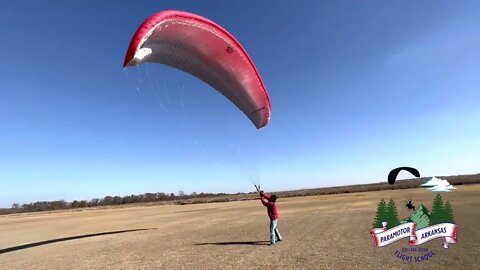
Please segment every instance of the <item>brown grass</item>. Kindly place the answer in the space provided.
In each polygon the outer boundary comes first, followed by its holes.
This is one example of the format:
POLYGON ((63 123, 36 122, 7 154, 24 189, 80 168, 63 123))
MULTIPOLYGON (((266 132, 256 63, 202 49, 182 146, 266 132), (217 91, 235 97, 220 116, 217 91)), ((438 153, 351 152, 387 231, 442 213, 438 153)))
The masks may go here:
POLYGON ((424 189, 411 189, 290 198, 282 198, 279 202, 280 221, 279 226, 285 240, 274 247, 264 245, 268 238, 268 220, 265 209, 258 201, 242 201, 223 203, 184 205, 161 205, 46 213, 34 213, 0 216, 0 269, 279 269, 409 269, 413 268, 428 269, 473 269, 479 264, 480 234, 477 229, 480 222, 479 208, 480 204, 480 185, 459 186, 454 192, 441 195, 452 203, 456 221, 459 225, 458 242, 448 250, 443 250, 439 238, 422 246, 437 253, 430 261, 414 264, 404 263, 392 256, 395 250, 408 246, 406 240, 398 242, 384 248, 373 248, 370 232, 379 198, 395 199, 401 218, 410 214, 402 205, 405 196, 411 195, 417 205, 421 203, 430 208, 435 194, 424 189), (138 229, 149 229, 138 231, 126 231, 138 229))

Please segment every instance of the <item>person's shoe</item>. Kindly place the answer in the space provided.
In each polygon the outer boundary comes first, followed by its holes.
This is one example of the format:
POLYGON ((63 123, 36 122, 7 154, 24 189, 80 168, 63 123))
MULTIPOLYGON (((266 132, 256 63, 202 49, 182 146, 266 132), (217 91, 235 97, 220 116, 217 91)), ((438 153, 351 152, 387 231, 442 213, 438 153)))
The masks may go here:
POLYGON ((276 245, 275 244, 275 243, 269 243, 268 246, 276 245))
POLYGON ((280 242, 284 239, 280 239, 278 240, 276 241, 279 242, 280 242))

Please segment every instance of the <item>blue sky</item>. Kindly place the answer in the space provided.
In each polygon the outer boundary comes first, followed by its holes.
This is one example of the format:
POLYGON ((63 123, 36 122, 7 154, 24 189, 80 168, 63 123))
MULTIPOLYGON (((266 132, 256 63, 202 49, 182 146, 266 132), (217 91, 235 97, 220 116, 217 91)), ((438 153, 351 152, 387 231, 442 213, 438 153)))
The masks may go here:
POLYGON ((259 181, 267 191, 386 181, 388 171, 398 166, 414 166, 425 176, 479 173, 480 125, 480 80, 478 64, 480 60, 480 1, 250 1, 84 1, 33 1, 1 1, 0 6, 0 57, 0 207, 40 200, 79 199, 150 192, 228 192, 251 191, 251 181, 259 181), (196 13, 215 21, 233 34, 245 47, 262 75, 272 103, 272 120, 266 128, 257 131, 246 117, 224 98, 199 80, 170 68, 152 65, 124 70, 122 66, 127 47, 135 30, 149 15, 168 8, 196 13))

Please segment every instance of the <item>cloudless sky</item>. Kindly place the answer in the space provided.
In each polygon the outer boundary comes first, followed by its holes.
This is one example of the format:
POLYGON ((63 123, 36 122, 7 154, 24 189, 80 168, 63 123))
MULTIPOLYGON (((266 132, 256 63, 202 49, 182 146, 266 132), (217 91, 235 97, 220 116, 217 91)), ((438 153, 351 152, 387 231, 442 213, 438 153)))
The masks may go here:
POLYGON ((137 1, 0 1, 0 207, 42 200, 64 199, 69 200, 150 192, 243 192, 252 190, 251 181, 260 182, 267 191, 385 181, 387 173, 396 166, 414 166, 425 176, 478 173, 480 161, 480 68, 480 1, 137 1), (137 27, 150 15, 166 9, 189 11, 213 20, 231 32, 244 46, 257 66, 269 93, 272 105, 272 119, 267 127, 258 131, 234 105, 202 82, 171 68, 152 65, 124 70, 122 66, 128 44, 137 27))

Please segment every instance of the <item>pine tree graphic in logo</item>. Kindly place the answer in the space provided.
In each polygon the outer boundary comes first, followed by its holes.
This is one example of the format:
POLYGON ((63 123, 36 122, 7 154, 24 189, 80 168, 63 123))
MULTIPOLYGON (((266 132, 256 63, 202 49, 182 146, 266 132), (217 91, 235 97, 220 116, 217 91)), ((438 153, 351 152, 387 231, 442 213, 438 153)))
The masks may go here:
POLYGON ((377 206, 377 210, 373 225, 374 228, 382 228, 382 222, 386 221, 386 204, 383 198, 382 198, 378 204, 377 206))
POLYGON ((445 214, 445 218, 446 218, 445 222, 454 223, 455 223, 452 207, 449 201, 447 201, 444 208, 445 214))
POLYGON ((428 225, 433 225, 441 223, 444 218, 444 213, 443 209, 444 209, 443 201, 440 194, 437 193, 437 194, 434 200, 431 213, 430 220, 430 224, 428 225))
POLYGON ((393 200, 394 199, 390 199, 386 209, 386 215, 385 220, 387 223, 387 228, 389 229, 394 227, 400 224, 400 221, 398 217, 398 214, 396 206, 393 200))
POLYGON ((431 214, 430 221, 429 225, 434 225, 442 223, 455 223, 454 220, 453 212, 451 204, 448 201, 444 204, 441 196, 438 192, 434 200, 432 209, 431 214))

